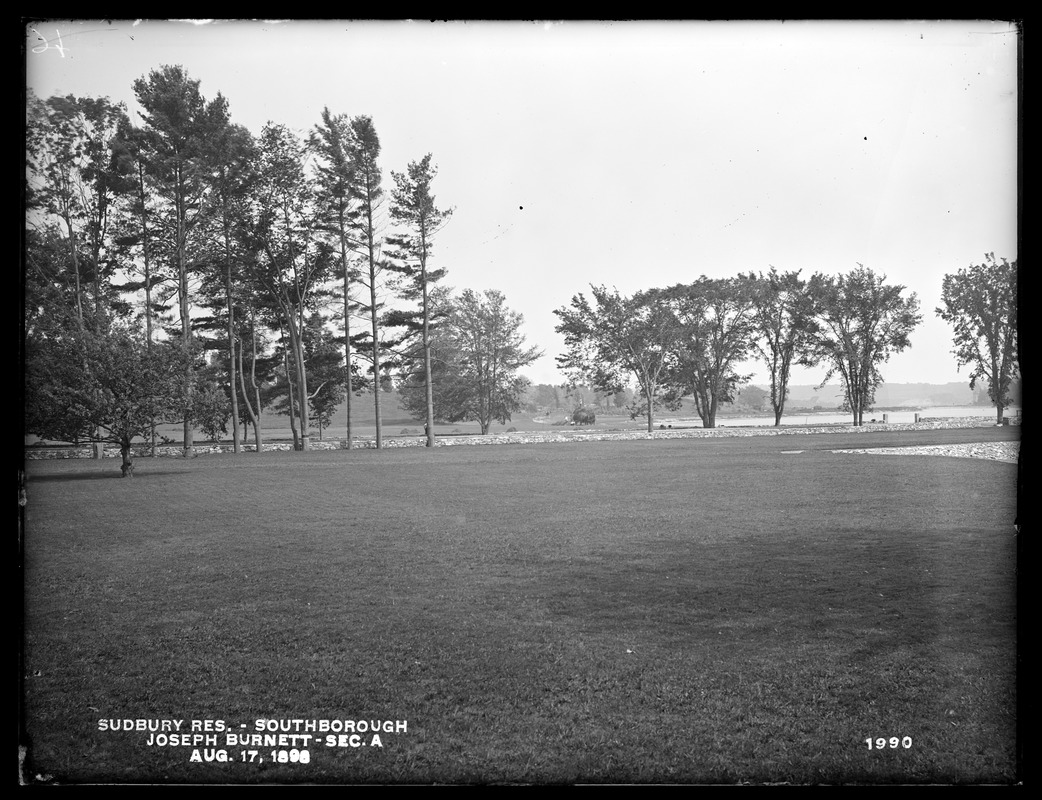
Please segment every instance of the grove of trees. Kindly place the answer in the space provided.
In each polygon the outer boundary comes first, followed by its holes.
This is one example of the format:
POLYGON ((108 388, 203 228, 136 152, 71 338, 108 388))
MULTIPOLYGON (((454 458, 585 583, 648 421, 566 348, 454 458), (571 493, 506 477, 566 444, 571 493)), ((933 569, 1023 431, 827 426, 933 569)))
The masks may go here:
MULTIPOLYGON (((798 271, 741 274, 729 279, 700 278, 691 284, 645 290, 627 297, 605 287, 591 286, 591 298, 577 293, 569 305, 555 310, 567 349, 557 362, 575 384, 587 382, 600 392, 611 393, 632 381, 640 392, 630 407, 632 416, 645 416, 650 433, 655 409, 676 409, 683 398, 691 397, 705 427, 714 428, 719 407, 734 400, 737 390, 750 379, 736 370, 751 357, 764 366, 769 379, 769 400, 778 426, 782 417, 792 365, 826 368, 818 389, 837 376, 844 390, 843 409, 851 414, 853 424, 860 427, 884 378, 882 368, 891 356, 911 346, 911 334, 922 320, 918 297, 861 264, 847 273, 835 276, 816 273, 804 281, 798 271)), ((1011 388, 1020 374, 1017 326, 1018 284, 1017 263, 986 254, 985 263, 944 276, 942 302, 936 313, 954 327, 954 351, 959 366, 970 366, 970 388, 983 381, 1000 420, 1012 400, 1011 388)))
POLYGON ((219 94, 209 100, 181 66, 162 66, 132 83, 142 111, 138 120, 107 99, 27 96, 24 261, 24 348, 27 433, 58 441, 118 443, 130 469, 130 442, 157 442, 156 426, 175 422, 182 428, 184 455, 191 455, 195 430, 217 440, 230 428, 236 453, 250 424, 259 451, 264 413, 287 413, 296 448, 307 449, 314 426, 321 436, 338 406, 348 403, 348 447, 351 440, 350 398, 368 391, 374 404, 378 447, 382 441, 381 394, 397 382, 407 389, 423 388, 429 445, 434 443, 434 373, 452 377, 440 394, 458 405, 441 411, 441 419, 477 419, 484 431, 493 419, 509 419, 527 385, 515 372, 533 360, 536 351, 524 348, 519 317, 498 293, 443 295, 446 328, 440 332, 434 311, 436 283, 446 272, 433 263, 433 242, 452 212, 437 207, 431 185, 438 172, 429 153, 395 173, 388 203, 383 188, 379 137, 371 117, 335 114, 327 108, 307 136, 271 121, 256 135, 232 122, 230 103, 219 94), (452 304, 477 304, 469 322, 489 329, 466 332, 452 304), (437 368, 432 354, 440 348, 442 360, 437 368))
POLYGON ((729 279, 700 278, 690 284, 642 291, 629 298, 604 287, 592 287, 593 302, 578 293, 569 306, 555 311, 568 350, 557 362, 577 382, 587 381, 600 391, 611 392, 633 379, 642 397, 631 408, 632 416, 645 415, 649 432, 653 430, 654 408, 675 409, 684 397, 692 397, 705 428, 715 427, 718 408, 734 399, 737 389, 750 378, 735 370, 756 353, 769 369, 775 424, 780 424, 791 365, 826 364, 827 372, 821 386, 837 374, 844 384, 844 409, 852 414, 854 425, 861 425, 882 377, 881 363, 910 345, 909 336, 921 319, 915 294, 904 296, 904 286, 888 285, 883 277, 860 265, 845 276, 833 277, 817 274, 804 283, 796 272, 740 275, 729 279))

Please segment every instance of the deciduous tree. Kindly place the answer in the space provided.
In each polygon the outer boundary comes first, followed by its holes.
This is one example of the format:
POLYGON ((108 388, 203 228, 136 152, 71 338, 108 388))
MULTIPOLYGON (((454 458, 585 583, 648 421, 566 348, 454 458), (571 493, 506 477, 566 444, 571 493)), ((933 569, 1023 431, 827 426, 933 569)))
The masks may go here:
POLYGON ((523 316, 507 307, 505 297, 501 292, 490 290, 480 293, 467 289, 451 303, 445 322, 434 335, 435 348, 423 348, 426 353, 436 348, 440 368, 426 372, 422 382, 416 380, 417 370, 403 384, 402 403, 417 419, 426 419, 429 428, 433 417, 446 422, 477 421, 482 434, 487 434, 493 421, 504 424, 522 408, 529 382, 518 372, 543 354, 538 348, 526 346, 522 330, 523 316), (431 392, 427 392, 427 375, 431 375, 431 392), (428 411, 432 403, 435 412, 428 411))
POLYGON ((112 242, 110 238, 114 208, 119 195, 130 188, 120 171, 113 149, 127 118, 124 105, 113 103, 106 98, 54 97, 42 101, 30 94, 27 104, 27 222, 33 226, 55 226, 64 236, 68 256, 67 279, 78 325, 83 326, 87 321, 94 330, 104 330, 108 323, 110 307, 117 298, 111 286, 111 279, 118 265, 111 257, 112 242))
POLYGON ((788 393, 788 382, 793 364, 809 367, 814 366, 810 345, 816 327, 813 302, 807 291, 806 282, 799 277, 799 271, 780 273, 772 266, 769 273, 757 275, 750 274, 753 309, 753 324, 756 334, 752 344, 768 372, 770 383, 770 401, 775 417, 775 427, 780 425, 788 393))
POLYGON ((223 434, 227 434, 227 425, 231 414, 230 395, 218 381, 216 370, 209 370, 209 374, 199 374, 193 400, 193 418, 211 443, 218 444, 223 434))
POLYGON ((836 373, 841 377, 844 388, 844 410, 852 412, 854 426, 862 425, 864 412, 871 409, 876 388, 884 381, 879 367, 892 356, 910 346, 910 335, 920 322, 919 302, 915 293, 903 297, 904 286, 886 284, 886 275, 879 275, 859 264, 857 268, 845 275, 835 277, 818 274, 812 277, 808 288, 815 301, 817 329, 813 337, 813 350, 815 358, 828 364, 828 371, 818 388, 823 387, 836 373))
POLYGON ((617 291, 591 285, 592 302, 580 293, 572 298, 571 305, 554 310, 560 321, 555 330, 564 336, 567 351, 557 357, 557 364, 577 382, 587 381, 600 391, 618 393, 626 384, 628 375, 636 380, 643 401, 633 403, 632 416, 646 415, 648 432, 653 432, 654 409, 661 406, 676 407, 673 399, 663 396, 664 382, 669 369, 674 365, 676 350, 680 340, 675 318, 661 303, 657 293, 639 293, 628 299, 617 291))
POLYGON ((652 295, 673 314, 677 343, 669 380, 676 395, 691 394, 704 427, 715 428, 718 407, 733 400, 738 386, 749 380, 750 376, 737 374, 735 367, 746 359, 754 337, 753 317, 752 282, 743 276, 732 279, 710 279, 703 276, 693 283, 655 291, 652 295))
POLYGON ((73 331, 63 336, 36 336, 27 341, 25 388, 26 431, 51 440, 109 442, 117 444, 121 450, 124 477, 132 476, 133 466, 131 447, 134 439, 149 434, 153 420, 174 420, 187 403, 186 375, 190 373, 183 360, 194 357, 177 344, 164 343, 148 348, 139 332, 114 325, 106 335, 88 331, 73 331))
POLYGON ((1010 262, 1003 258, 999 264, 993 252, 985 255, 985 263, 971 266, 945 276, 942 285, 942 307, 935 308, 935 313, 954 328, 954 353, 959 367, 970 366, 970 388, 974 389, 981 378, 987 382, 988 395, 996 408, 998 422, 1002 422, 1003 410, 1012 403, 1010 390, 1012 382, 1019 374, 1018 307, 1018 282, 1017 261, 1010 262))

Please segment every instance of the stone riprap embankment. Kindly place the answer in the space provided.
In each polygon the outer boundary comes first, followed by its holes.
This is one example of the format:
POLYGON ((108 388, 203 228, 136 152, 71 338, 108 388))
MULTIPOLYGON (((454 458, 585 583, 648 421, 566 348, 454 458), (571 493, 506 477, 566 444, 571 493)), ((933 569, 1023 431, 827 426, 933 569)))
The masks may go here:
POLYGON ((978 443, 946 445, 833 450, 832 453, 846 453, 892 455, 929 455, 968 458, 978 458, 1013 463, 1017 463, 1019 456, 1020 442, 994 442, 992 443, 978 443))
MULTIPOLYGON (((658 429, 654 431, 586 430, 575 428, 556 430, 470 435, 438 436, 436 446, 494 445, 594 441, 736 437, 849 433, 858 434, 894 430, 925 430, 994 427, 994 417, 925 418, 917 423, 900 424, 870 423, 860 426, 831 425, 821 426, 750 427, 730 428, 725 425, 712 429, 697 427, 682 427, 658 429)), ((997 443, 992 444, 835 451, 840 452, 866 452, 899 451, 904 453, 935 451, 941 455, 956 455, 955 450, 969 448, 968 456, 996 458, 983 453, 1003 453, 1006 457, 997 460, 1008 460, 1009 451, 1020 448, 1018 443, 997 443)), ((41 459, 94 458, 94 447, 26 447, 26 458, 41 459)), ((422 436, 391 436, 383 439, 382 446, 389 448, 425 446, 427 440, 422 436)), ((201 444, 193 447, 193 455, 232 452, 232 445, 201 444)), ((309 441, 309 447, 314 450, 331 450, 346 449, 346 440, 309 441)), ((175 446, 159 446, 156 454, 163 457, 183 457, 183 449, 175 446)), ((293 451, 292 442, 279 441, 263 445, 263 451, 293 451)), ((375 440, 355 438, 351 446, 358 449, 375 448, 375 440)), ((147 444, 133 447, 134 457, 147 457, 152 453, 147 444)), ((119 457, 119 448, 105 447, 103 457, 119 457)), ((255 452, 255 446, 251 444, 240 447, 245 452, 255 452)), ((1019 425, 1019 419, 1010 421, 1019 425)))

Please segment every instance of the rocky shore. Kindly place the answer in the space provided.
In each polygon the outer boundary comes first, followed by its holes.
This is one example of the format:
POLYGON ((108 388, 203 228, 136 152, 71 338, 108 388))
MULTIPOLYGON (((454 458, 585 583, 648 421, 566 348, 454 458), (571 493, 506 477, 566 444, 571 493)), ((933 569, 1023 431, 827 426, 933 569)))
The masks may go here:
MULTIPOLYGON (((437 446, 463 446, 548 443, 586 441, 737 437, 821 434, 861 434, 893 430, 924 430, 995 427, 995 417, 929 418, 909 424, 868 423, 861 426, 844 425, 729 428, 725 425, 712 429, 698 427, 682 428, 661 428, 654 431, 584 430, 580 428, 473 435, 439 436, 436 441, 437 446)), ((1004 461, 1016 461, 1019 445, 1016 441, 985 444, 898 448, 876 448, 869 450, 843 450, 834 452, 881 453, 922 453, 953 456, 987 458, 1004 461)), ((27 459, 94 458, 96 454, 93 447, 27 447, 24 452, 27 459)), ((382 442, 386 448, 424 446, 427 440, 422 436, 388 436, 382 442)), ((195 455, 231 452, 233 446, 201 444, 192 449, 195 455)), ((341 440, 309 441, 312 450, 346 449, 346 441, 341 440)), ((157 447, 157 455, 164 457, 183 457, 183 449, 175 446, 157 447)), ((264 445, 264 451, 292 451, 292 442, 279 441, 264 445)), ((355 438, 351 447, 360 449, 375 448, 375 440, 355 438)), ((141 445, 134 448, 134 457, 150 456, 150 447, 141 445)), ((104 447, 103 457, 119 457, 118 447, 104 447)), ((255 452, 255 445, 242 445, 243 452, 255 452)), ((1011 420, 1011 424, 1019 424, 1019 419, 1011 420)))
POLYGON ((1020 442, 993 442, 949 445, 880 448, 833 450, 834 453, 848 453, 894 455, 930 455, 969 458, 980 458, 1011 463, 1017 463, 1019 456, 1020 442))

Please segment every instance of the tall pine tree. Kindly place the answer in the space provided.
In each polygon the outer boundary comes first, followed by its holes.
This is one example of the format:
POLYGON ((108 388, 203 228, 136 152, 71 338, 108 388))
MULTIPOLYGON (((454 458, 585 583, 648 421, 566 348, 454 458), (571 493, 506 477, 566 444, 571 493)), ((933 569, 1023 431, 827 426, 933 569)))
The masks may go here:
POLYGON ((383 348, 380 337, 381 283, 385 263, 382 257, 381 216, 383 197, 381 169, 378 164, 380 142, 371 118, 367 116, 359 116, 351 119, 350 194, 354 204, 351 214, 352 224, 364 264, 360 281, 369 289, 369 302, 366 309, 369 315, 371 336, 368 343, 372 362, 373 390, 377 448, 382 447, 382 423, 381 402, 382 380, 386 365, 383 358, 383 348))
MULTIPOLYGON (((181 343, 186 352, 192 351, 191 296, 190 279, 197 264, 199 244, 196 234, 206 211, 204 196, 208 187, 206 180, 210 151, 208 144, 228 123, 228 104, 220 94, 208 103, 200 92, 198 80, 191 80, 182 67, 167 65, 134 82, 133 87, 144 119, 145 160, 153 191, 162 204, 157 210, 160 252, 164 255, 176 281, 181 343)), ((191 455, 193 435, 190 394, 183 421, 185 455, 191 455)), ((186 383, 191 384, 191 375, 185 375, 186 383)))
POLYGON ((431 154, 427 154, 420 161, 409 163, 406 173, 391 173, 395 184, 392 194, 391 218, 401 227, 402 232, 388 240, 393 249, 394 269, 404 277, 403 298, 419 303, 419 309, 415 313, 395 315, 396 322, 403 325, 419 338, 422 353, 426 391, 426 425, 427 447, 434 447, 434 406, 431 367, 431 319, 430 296, 431 287, 447 273, 446 269, 431 269, 430 262, 434 238, 451 215, 452 209, 442 210, 437 207, 430 186, 438 172, 431 162, 431 154))

